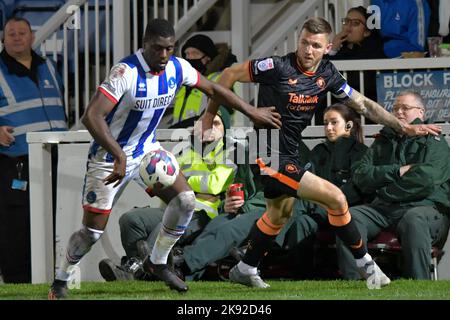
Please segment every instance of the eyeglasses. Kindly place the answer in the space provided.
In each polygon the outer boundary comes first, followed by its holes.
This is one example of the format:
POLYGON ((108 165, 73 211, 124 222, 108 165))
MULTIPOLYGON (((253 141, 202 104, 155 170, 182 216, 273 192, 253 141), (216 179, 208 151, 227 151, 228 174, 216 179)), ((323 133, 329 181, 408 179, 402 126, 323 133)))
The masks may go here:
POLYGON ((394 112, 398 112, 400 111, 405 112, 409 110, 416 109, 424 109, 421 107, 408 105, 406 104, 395 104, 393 107, 392 111, 394 112))
POLYGON ((364 26, 365 22, 363 21, 358 19, 342 18, 342 20, 341 20, 343 25, 348 25, 352 27, 359 27, 362 23, 364 26))

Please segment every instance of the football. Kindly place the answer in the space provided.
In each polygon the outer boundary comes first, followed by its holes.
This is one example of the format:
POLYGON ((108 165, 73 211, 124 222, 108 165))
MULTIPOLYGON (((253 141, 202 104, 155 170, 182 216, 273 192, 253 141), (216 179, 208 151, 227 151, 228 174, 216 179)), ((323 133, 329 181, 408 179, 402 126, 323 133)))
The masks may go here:
POLYGON ((175 156, 171 153, 161 149, 153 150, 145 155, 142 160, 140 164, 139 173, 141 178, 146 185, 151 188, 154 188, 156 184, 160 184, 162 188, 169 187, 174 183, 179 172, 179 166, 175 156))

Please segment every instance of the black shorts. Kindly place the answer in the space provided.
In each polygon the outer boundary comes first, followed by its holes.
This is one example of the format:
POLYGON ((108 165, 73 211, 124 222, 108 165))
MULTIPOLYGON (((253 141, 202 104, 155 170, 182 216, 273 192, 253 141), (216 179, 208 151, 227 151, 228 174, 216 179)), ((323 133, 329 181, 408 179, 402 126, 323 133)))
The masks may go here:
MULTIPOLYGON (((297 190, 290 187, 276 179, 269 176, 265 176, 264 183, 264 194, 265 198, 270 199, 274 199, 284 195, 287 195, 293 197, 297 197, 297 190)), ((300 181, 304 174, 306 170, 299 164, 298 160, 287 158, 284 159, 280 157, 280 162, 278 171, 284 175, 289 177, 298 182, 300 181)))

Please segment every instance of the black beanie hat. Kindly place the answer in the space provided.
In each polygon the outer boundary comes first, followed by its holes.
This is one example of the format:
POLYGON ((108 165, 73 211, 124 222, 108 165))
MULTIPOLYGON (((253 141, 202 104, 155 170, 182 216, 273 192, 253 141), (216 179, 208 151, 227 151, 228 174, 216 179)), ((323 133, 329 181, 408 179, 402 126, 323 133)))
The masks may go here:
POLYGON ((201 51, 206 55, 213 59, 218 55, 218 52, 216 47, 212 40, 208 36, 200 34, 198 34, 188 39, 183 46, 181 52, 183 58, 185 58, 185 54, 184 52, 188 47, 192 47, 197 49, 201 51))

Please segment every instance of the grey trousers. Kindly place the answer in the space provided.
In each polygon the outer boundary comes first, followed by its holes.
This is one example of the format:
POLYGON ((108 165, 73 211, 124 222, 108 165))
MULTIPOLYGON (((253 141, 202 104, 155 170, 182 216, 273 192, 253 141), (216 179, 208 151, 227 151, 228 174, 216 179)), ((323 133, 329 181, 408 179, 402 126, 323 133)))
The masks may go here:
MULTIPOLYGON (((138 255, 136 243, 140 240, 145 240, 147 243, 150 250, 153 246, 160 229, 162 220, 164 213, 164 209, 158 208, 142 207, 144 208, 135 208, 123 214, 119 220, 122 245, 128 257, 137 257, 138 255)), ((210 219, 204 211, 195 211, 193 216, 182 237, 178 240, 177 245, 182 246, 191 242, 203 229, 209 223, 210 219)))
MULTIPOLYGON (((189 268, 194 274, 192 279, 197 279, 202 275, 202 270, 212 263, 228 256, 230 251, 234 247, 238 247, 243 245, 247 239, 251 228, 255 223, 263 214, 265 210, 262 209, 257 211, 251 212, 236 216, 229 214, 222 214, 212 220, 195 240, 192 244, 184 247, 184 259, 189 268)), ((308 237, 317 232, 320 223, 310 215, 304 214, 295 209, 293 215, 274 241, 282 248, 287 249, 292 248, 308 237)), ((318 220, 326 218, 326 212, 316 214, 322 217, 318 220)))
MULTIPOLYGON (((350 212, 360 232, 363 239, 366 243, 374 238, 383 230, 388 229, 393 231, 397 234, 402 247, 403 268, 402 272, 402 276, 406 278, 417 279, 430 279, 431 250, 433 245, 440 247, 444 245, 447 238, 450 223, 448 217, 437 210, 435 206, 401 207, 374 203, 376 204, 358 206, 350 208, 350 212)), ((351 253, 341 241, 337 238, 337 247, 338 263, 344 279, 359 279, 360 277, 357 271, 355 261, 351 253)))

